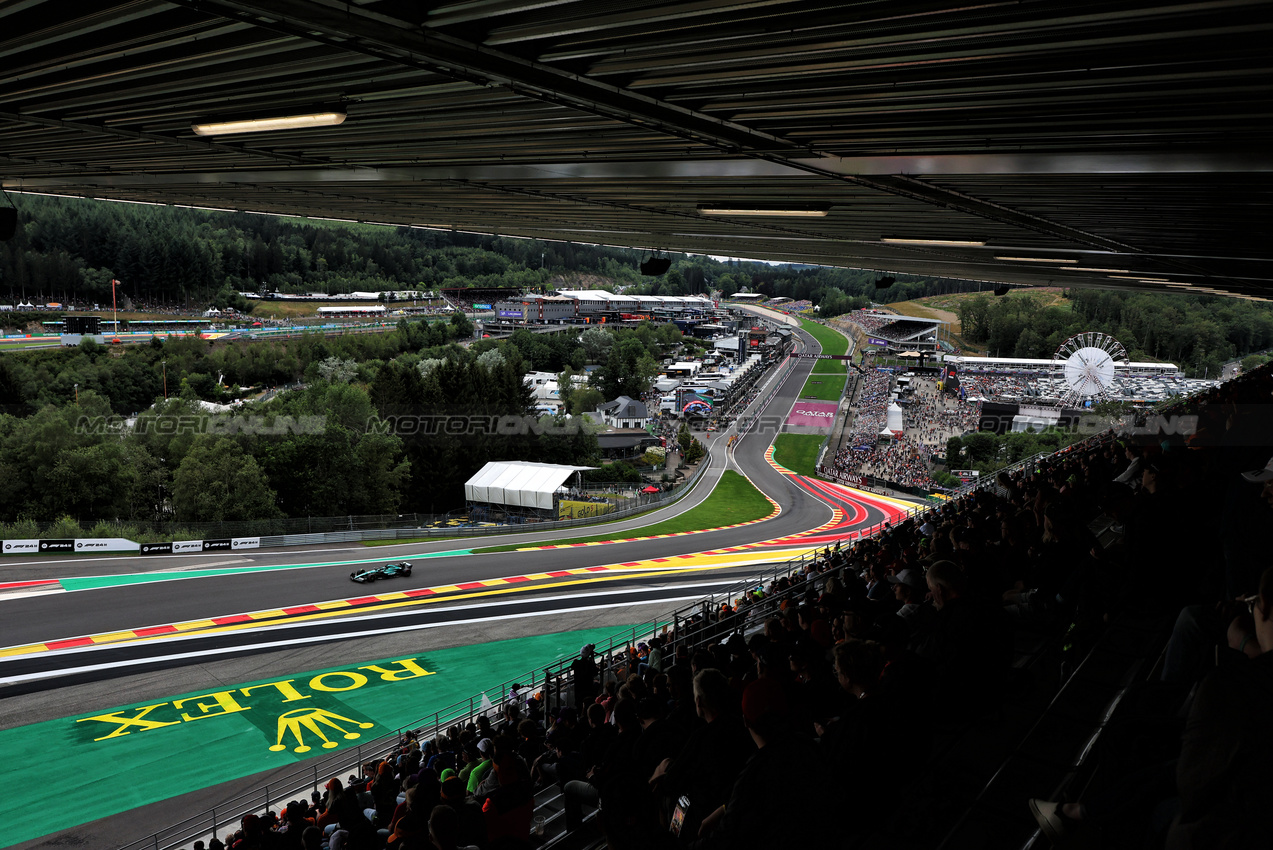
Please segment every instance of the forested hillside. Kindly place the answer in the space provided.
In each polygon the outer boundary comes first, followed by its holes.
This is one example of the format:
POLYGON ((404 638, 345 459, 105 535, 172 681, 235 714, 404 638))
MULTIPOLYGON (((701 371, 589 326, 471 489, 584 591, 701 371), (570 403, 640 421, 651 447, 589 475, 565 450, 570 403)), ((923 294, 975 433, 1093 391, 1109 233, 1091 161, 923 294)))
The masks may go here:
POLYGON ((657 371, 657 361, 682 343, 680 331, 670 324, 615 330, 591 327, 577 334, 538 335, 522 329, 507 340, 471 340, 473 324, 461 314, 440 322, 403 321, 390 333, 219 343, 185 337, 120 348, 85 343, 79 347, 0 355, 0 522, 74 520, 87 527, 97 520, 155 523, 447 511, 463 506, 462 483, 489 460, 524 460, 594 466, 600 458, 595 434, 576 419, 536 417, 524 373, 530 370, 574 373, 592 365, 591 384, 566 393, 562 400, 576 413, 621 394, 640 395, 657 371), (252 400, 230 410, 210 409, 208 403, 231 403, 252 400), (277 396, 267 389, 291 387, 277 396))
MULTIPOLYGON (((593 367, 588 385, 562 401, 573 414, 619 394, 638 395, 682 338, 672 325, 542 336, 520 331, 507 341, 472 340, 472 323, 459 314, 442 322, 404 321, 388 333, 220 343, 181 338, 122 348, 96 346, 0 354, 0 521, 113 520, 156 522, 432 511, 462 506, 462 483, 488 460, 522 459, 591 465, 598 456, 596 438, 586 431, 536 421, 523 374, 530 369, 557 372, 593 367), (439 431, 437 421, 488 423, 507 416, 536 426, 505 433, 480 424, 439 431), (233 411, 209 412, 205 403, 229 403, 256 398, 233 411), (299 385, 277 397, 266 390, 299 385)), ((18 235, 0 246, 0 290, 10 301, 108 301, 112 277, 124 281, 123 295, 146 304, 197 309, 239 290, 330 291, 483 286, 549 287, 585 278, 615 289, 662 294, 748 290, 812 301, 826 317, 866 304, 978 289, 977 283, 899 278, 888 289, 875 289, 876 272, 674 256, 670 272, 651 279, 637 274, 641 252, 455 233, 22 195, 18 235)), ((1170 359, 1195 374, 1215 374, 1222 361, 1273 346, 1273 315, 1266 305, 1226 299, 1074 290, 1059 305, 1043 305, 1023 290, 1001 298, 974 295, 959 308, 965 336, 1004 356, 1046 357, 1072 332, 1103 329, 1121 340, 1135 359, 1170 359)))
POLYGON ((981 295, 963 299, 958 309, 964 339, 986 346, 992 355, 1010 357, 1049 358, 1066 338, 1084 331, 1104 331, 1122 342, 1132 360, 1174 362, 1191 376, 1218 375, 1223 363, 1273 346, 1273 312, 1268 305, 1229 298, 1069 289, 1064 306, 1045 306, 1027 290, 1000 297, 981 295))
POLYGON ((110 280, 121 280, 120 295, 143 305, 203 309, 224 291, 339 292, 473 286, 552 287, 587 275, 611 287, 638 286, 633 291, 672 295, 723 291, 727 296, 741 289, 816 301, 831 315, 851 308, 850 295, 895 300, 977 285, 951 281, 927 281, 902 277, 888 290, 875 290, 873 272, 809 267, 779 267, 748 261, 719 261, 703 256, 674 255, 672 270, 657 278, 643 278, 636 268, 648 253, 590 245, 507 238, 444 231, 16 194, 20 222, 14 239, 0 244, 0 292, 16 301, 110 303, 110 280))

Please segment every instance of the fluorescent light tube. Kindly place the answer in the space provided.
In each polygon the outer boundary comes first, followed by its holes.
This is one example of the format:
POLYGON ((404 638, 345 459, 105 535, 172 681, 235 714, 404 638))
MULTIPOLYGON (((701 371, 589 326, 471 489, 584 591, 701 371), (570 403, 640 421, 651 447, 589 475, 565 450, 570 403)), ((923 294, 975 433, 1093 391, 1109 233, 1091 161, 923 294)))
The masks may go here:
POLYGON ((345 112, 328 111, 324 112, 266 118, 192 124, 192 128, 195 133, 202 136, 211 136, 243 133, 340 125, 346 118, 345 112))
POLYGON ((1051 263, 1066 264, 1075 264, 1079 261, 1074 259, 1040 258, 1030 257, 995 256, 994 259, 1002 261, 1023 262, 1051 263))
POLYGON ((882 237, 881 242, 892 244, 961 247, 979 247, 985 245, 985 241, 942 239, 929 239, 882 237))

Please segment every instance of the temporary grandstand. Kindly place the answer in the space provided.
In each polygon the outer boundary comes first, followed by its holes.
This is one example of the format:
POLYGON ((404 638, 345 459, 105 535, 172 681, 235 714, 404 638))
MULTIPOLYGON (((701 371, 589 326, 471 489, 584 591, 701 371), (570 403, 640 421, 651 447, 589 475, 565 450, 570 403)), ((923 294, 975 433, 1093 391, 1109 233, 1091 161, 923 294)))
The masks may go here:
POLYGON ((470 507, 470 515, 475 512, 490 516, 499 514, 546 518, 555 517, 558 499, 569 491, 563 486, 572 476, 595 467, 562 465, 517 461, 487 462, 464 486, 465 497, 470 507))
POLYGON ((861 328, 872 344, 917 351, 934 352, 940 350, 939 340, 948 321, 932 318, 921 318, 864 309, 845 314, 839 318, 861 328))

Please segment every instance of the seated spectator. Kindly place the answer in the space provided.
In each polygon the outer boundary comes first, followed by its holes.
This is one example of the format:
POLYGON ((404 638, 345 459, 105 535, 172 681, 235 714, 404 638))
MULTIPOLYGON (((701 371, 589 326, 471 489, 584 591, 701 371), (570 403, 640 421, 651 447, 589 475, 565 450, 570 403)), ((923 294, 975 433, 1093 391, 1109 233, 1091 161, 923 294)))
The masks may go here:
POLYGON ((662 801, 663 815, 669 816, 681 796, 690 800, 681 832, 686 838, 696 836, 703 818, 726 803, 735 778, 756 748, 743 724, 737 697, 723 674, 714 668, 706 668, 694 677, 693 692, 696 712, 703 722, 693 733, 677 756, 662 760, 650 776, 650 783, 662 801))
POLYGON ((1177 785, 1180 797, 1180 812, 1171 828, 1167 842, 1168 850, 1269 846, 1268 824, 1257 813, 1266 812, 1273 797, 1273 726, 1268 722, 1273 713, 1273 567, 1262 574, 1259 591, 1251 605, 1254 638, 1259 650, 1254 657, 1235 656, 1214 670, 1203 682, 1191 706, 1177 768, 1177 785))
POLYGON ((922 628, 928 612, 933 612, 931 606, 924 605, 927 588, 922 571, 917 568, 907 568, 887 577, 894 591, 895 600, 901 605, 896 612, 897 616, 909 623, 918 619, 916 626, 922 628))
POLYGON ((389 850, 424 850, 428 844, 428 824, 420 808, 416 803, 419 793, 418 788, 412 788, 407 792, 402 811, 394 820, 388 835, 383 837, 389 850))
POLYGON ((523 841, 529 833, 535 801, 528 767, 518 755, 512 739, 498 738, 494 742, 492 770, 479 788, 476 796, 481 805, 485 820, 487 842, 511 841, 523 841))
POLYGON ((790 726, 789 706, 781 683, 763 677, 745 688, 742 703, 743 718, 757 749, 736 780, 726 803, 705 817, 699 831, 700 839, 692 845, 697 848, 728 848, 732 850, 772 850, 777 847, 812 848, 835 846, 834 831, 837 820, 831 794, 831 776, 820 750, 790 726))
POLYGON ((316 826, 323 829, 331 842, 353 850, 358 848, 375 846, 378 842, 378 836, 371 822, 365 817, 363 809, 354 793, 348 791, 337 777, 327 783, 327 792, 324 799, 324 813, 316 820, 316 826))
POLYGON ((478 850, 477 845, 465 842, 460 817, 452 806, 446 805, 439 805, 433 809, 428 821, 428 834, 434 850, 478 850))
POLYGON ((635 750, 642 731, 635 702, 630 699, 621 699, 615 708, 614 717, 619 730, 606 752, 601 762, 588 767, 584 777, 563 783, 564 808, 568 830, 577 828, 582 822, 584 804, 597 805, 602 798, 602 790, 607 781, 635 770, 636 765, 635 750))
MULTIPOLYGON (((454 823, 453 831, 448 831, 447 835, 453 842, 447 847, 474 845, 482 844, 486 839, 484 816, 479 805, 468 797, 464 782, 457 777, 450 777, 441 784, 441 805, 435 808, 430 818, 430 833, 434 831, 433 817, 438 814, 439 809, 450 809, 454 814, 454 820, 448 815, 442 815, 446 822, 448 830, 452 830, 451 824, 454 823)), ((434 836, 435 845, 442 847, 438 843, 438 837, 434 836)))
POLYGON ((969 594, 967 579, 953 561, 941 561, 931 566, 926 574, 926 582, 937 612, 930 631, 916 635, 915 649, 917 653, 933 661, 938 671, 938 701, 947 707, 947 715, 956 722, 971 719, 982 714, 997 703, 1003 693, 1012 653, 1011 630, 1006 615, 1000 607, 969 594))

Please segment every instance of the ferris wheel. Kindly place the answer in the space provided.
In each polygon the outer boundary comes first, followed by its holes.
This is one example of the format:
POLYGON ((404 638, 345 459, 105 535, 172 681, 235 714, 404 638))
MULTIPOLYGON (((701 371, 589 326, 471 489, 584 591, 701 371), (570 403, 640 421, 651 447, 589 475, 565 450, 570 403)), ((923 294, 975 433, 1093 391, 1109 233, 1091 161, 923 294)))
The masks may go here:
POLYGON ((1060 402, 1062 406, 1079 407, 1107 396, 1113 388, 1116 365, 1124 365, 1127 361, 1127 355, 1123 346, 1113 337, 1101 332, 1086 332, 1072 336, 1060 345, 1053 356, 1053 360, 1063 361, 1062 372, 1067 386, 1061 393, 1060 402))

